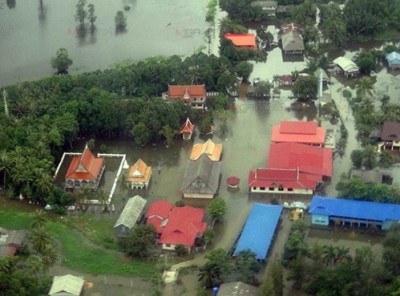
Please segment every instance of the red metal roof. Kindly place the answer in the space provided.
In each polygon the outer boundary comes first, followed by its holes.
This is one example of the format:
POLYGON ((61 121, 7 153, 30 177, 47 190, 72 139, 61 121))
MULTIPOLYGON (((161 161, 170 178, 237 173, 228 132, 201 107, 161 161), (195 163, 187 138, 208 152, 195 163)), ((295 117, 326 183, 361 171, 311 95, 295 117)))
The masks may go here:
POLYGON ((296 143, 271 143, 270 148, 267 167, 272 168, 290 169, 299 168, 299 172, 315 175, 330 177, 332 176, 332 151, 331 149, 296 143))
POLYGON ((182 99, 186 96, 188 96, 187 100, 188 99, 197 98, 205 98, 206 96, 206 91, 204 83, 203 85, 169 85, 168 90, 168 98, 171 99, 182 99))
POLYGON ((309 174, 301 172, 297 169, 278 169, 265 168, 261 169, 257 169, 254 171, 250 171, 248 177, 248 187, 263 187, 267 188, 271 187, 280 188, 278 187, 297 189, 309 189, 314 190, 318 183, 322 181, 322 177, 321 176, 309 174))
POLYGON ((316 122, 294 121, 284 121, 277 125, 273 126, 272 129, 271 142, 281 143, 286 142, 303 143, 308 144, 323 145, 325 142, 325 128, 319 127, 316 122))
POLYGON ((242 47, 254 49, 257 49, 255 35, 253 34, 237 34, 227 33, 223 36, 227 39, 231 40, 234 45, 238 47, 242 47))
POLYGON ((185 123, 183 124, 181 129, 180 132, 182 134, 192 134, 194 129, 194 126, 189 119, 190 118, 187 118, 185 123))
POLYGON ((66 179, 89 180, 93 180, 97 178, 99 174, 104 162, 104 158, 96 158, 87 146, 86 146, 81 156, 74 156, 71 162, 65 177, 66 179))
POLYGON ((161 234, 164 228, 162 225, 163 221, 167 219, 173 206, 172 204, 165 200, 161 199, 153 202, 145 214, 145 216, 147 219, 147 224, 153 224, 158 234, 161 234))
POLYGON ((191 247, 194 245, 196 237, 200 234, 204 233, 207 227, 207 223, 203 222, 205 212, 203 209, 190 207, 191 206, 185 206, 183 207, 174 207, 170 213, 167 223, 161 235, 159 242, 163 244, 171 244, 173 245, 182 244, 186 246, 191 247))

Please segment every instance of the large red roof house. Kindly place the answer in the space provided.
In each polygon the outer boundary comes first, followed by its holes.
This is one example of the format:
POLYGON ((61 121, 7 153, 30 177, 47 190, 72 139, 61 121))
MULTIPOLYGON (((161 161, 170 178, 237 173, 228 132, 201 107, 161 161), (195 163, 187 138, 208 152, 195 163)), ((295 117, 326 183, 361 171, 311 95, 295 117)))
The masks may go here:
POLYGON ((164 200, 158 200, 152 204, 145 215, 147 219, 146 223, 154 225, 159 236, 159 242, 162 246, 162 250, 175 250, 176 245, 184 245, 189 253, 193 251, 199 244, 199 241, 207 228, 207 223, 203 221, 205 214, 205 210, 188 206, 178 207, 174 207, 168 202, 164 200))
POLYGON ((162 199, 160 200, 154 201, 150 206, 145 215, 147 225, 148 224, 150 224, 154 226, 158 235, 159 236, 160 236, 165 226, 168 219, 170 213, 173 207, 173 205, 167 201, 162 199))
POLYGON ((172 100, 181 100, 186 103, 190 105, 192 109, 204 110, 206 103, 206 89, 204 84, 202 85, 169 85, 167 93, 163 95, 165 99, 172 100))
POLYGON ((272 127, 271 142, 276 143, 292 143, 290 142, 306 144, 316 146, 324 146, 326 133, 325 128, 318 126, 317 122, 309 121, 282 121, 281 123, 272 127))
POLYGON ((302 194, 311 195, 320 183, 327 179, 331 178, 332 174, 332 149, 319 147, 296 143, 272 143, 270 146, 267 168, 260 168, 249 172, 248 181, 248 185, 251 192, 258 193, 302 194))
POLYGON ((69 167, 65 177, 65 187, 67 190, 71 190, 87 186, 92 189, 97 189, 105 169, 104 162, 104 158, 99 158, 95 157, 88 147, 86 146, 82 154, 73 156, 72 160, 69 167))
POLYGON ((231 40, 235 47, 241 48, 242 49, 246 49, 257 50, 256 40, 256 36, 253 34, 245 33, 235 34, 231 33, 227 33, 223 35, 225 39, 231 40))

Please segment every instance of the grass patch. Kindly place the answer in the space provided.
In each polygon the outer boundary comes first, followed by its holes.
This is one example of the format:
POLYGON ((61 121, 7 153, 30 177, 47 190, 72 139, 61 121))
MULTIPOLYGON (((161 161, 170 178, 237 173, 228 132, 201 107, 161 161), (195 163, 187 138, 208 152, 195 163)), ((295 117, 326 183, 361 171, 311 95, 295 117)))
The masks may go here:
MULTIPOLYGON (((147 278, 151 278, 157 271, 154 265, 146 262, 127 258, 121 253, 113 252, 108 252, 100 248, 91 245, 82 240, 81 235, 77 233, 74 229, 65 223, 56 221, 49 221, 47 226, 53 237, 61 243, 62 261, 64 265, 72 269, 83 272, 97 275, 102 274, 109 274, 129 276, 137 276, 147 278)), ((32 217, 30 213, 20 212, 11 210, 0 212, 0 226, 12 229, 29 229, 32 222, 32 217)))

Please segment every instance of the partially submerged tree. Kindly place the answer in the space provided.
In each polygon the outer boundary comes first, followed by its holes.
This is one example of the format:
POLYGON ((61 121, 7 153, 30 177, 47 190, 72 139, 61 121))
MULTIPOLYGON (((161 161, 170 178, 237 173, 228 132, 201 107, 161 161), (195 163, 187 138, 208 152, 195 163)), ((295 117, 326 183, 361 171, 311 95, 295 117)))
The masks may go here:
POLYGON ((126 254, 134 257, 143 258, 148 257, 150 248, 155 244, 156 240, 156 231, 153 225, 141 224, 143 225, 137 225, 133 230, 132 234, 129 236, 124 238, 120 238, 119 243, 122 249, 126 254))
POLYGON ((56 56, 51 59, 51 64, 53 68, 57 69, 58 73, 61 74, 66 74, 68 73, 68 69, 73 63, 72 59, 70 59, 68 53, 67 49, 63 48, 61 48, 57 51, 56 56))
POLYGON ((94 4, 89 4, 88 6, 89 10, 89 14, 88 17, 89 21, 91 24, 91 28, 93 31, 94 27, 94 24, 97 18, 97 16, 95 14, 95 8, 94 4))
POLYGON ((124 11, 118 11, 115 17, 115 22, 116 30, 121 31, 125 30, 127 25, 127 21, 126 17, 123 12, 124 11))
POLYGON ((218 221, 222 221, 227 209, 227 206, 225 200, 219 197, 217 197, 212 200, 207 209, 207 212, 211 219, 214 220, 218 221))
POLYGON ((76 5, 76 9, 75 20, 80 22, 81 27, 84 27, 85 23, 85 20, 87 16, 87 12, 85 8, 86 4, 86 0, 78 0, 78 2, 76 5))

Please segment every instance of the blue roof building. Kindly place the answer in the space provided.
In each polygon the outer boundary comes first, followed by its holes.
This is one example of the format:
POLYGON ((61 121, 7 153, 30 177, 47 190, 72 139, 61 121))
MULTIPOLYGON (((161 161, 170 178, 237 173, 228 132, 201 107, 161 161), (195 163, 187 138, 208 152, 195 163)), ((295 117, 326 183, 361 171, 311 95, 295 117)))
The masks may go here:
POLYGON ((276 205, 268 205, 255 202, 246 221, 244 227, 234 251, 233 256, 237 256, 242 251, 248 249, 255 253, 258 260, 265 260, 275 233, 282 211, 283 207, 276 205))
POLYGON ((399 69, 400 67, 400 53, 394 51, 386 55, 386 59, 388 63, 389 68, 394 69, 399 69))
POLYGON ((395 204, 381 203, 365 201, 333 198, 317 196, 313 196, 308 212, 312 215, 312 224, 317 225, 328 225, 332 221, 337 223, 362 226, 368 227, 373 225, 381 228, 385 230, 389 229, 392 224, 396 223, 400 223, 400 205, 395 204))

